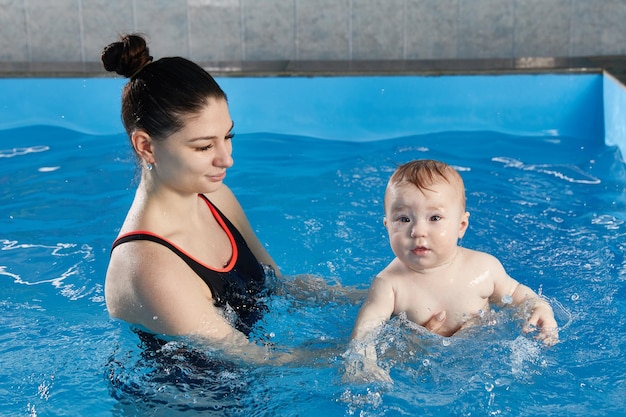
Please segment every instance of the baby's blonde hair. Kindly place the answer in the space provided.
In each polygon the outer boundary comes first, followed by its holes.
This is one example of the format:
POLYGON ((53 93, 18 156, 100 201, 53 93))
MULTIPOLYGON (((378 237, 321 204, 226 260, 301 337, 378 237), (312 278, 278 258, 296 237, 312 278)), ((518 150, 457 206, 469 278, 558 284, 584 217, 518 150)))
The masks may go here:
POLYGON ((388 190, 390 186, 405 183, 414 184, 420 190, 429 189, 433 184, 442 180, 454 186, 458 189, 463 211, 466 209, 466 200, 464 184, 460 174, 453 168, 442 161, 422 159, 424 160, 413 160, 398 167, 391 177, 387 186, 388 190))

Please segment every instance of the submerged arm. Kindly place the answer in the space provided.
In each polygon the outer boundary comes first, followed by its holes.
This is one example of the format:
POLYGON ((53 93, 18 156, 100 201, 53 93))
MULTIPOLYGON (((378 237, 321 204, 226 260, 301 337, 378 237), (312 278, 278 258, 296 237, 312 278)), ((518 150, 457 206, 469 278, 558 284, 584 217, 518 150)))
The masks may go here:
POLYGON ((539 328, 540 332, 538 338, 544 342, 548 346, 555 345, 558 341, 558 326, 554 316, 553 310, 549 303, 538 295, 531 289, 523 284, 519 284, 513 293, 512 297, 514 305, 519 306, 528 305, 531 309, 531 313, 524 327, 524 333, 533 332, 535 328, 539 328))
MULTIPOLYGON (((349 349, 344 355, 347 361, 346 371, 342 379, 346 382, 366 382, 379 381, 392 382, 388 372, 377 365, 376 339, 382 326, 391 316, 395 309, 395 291, 389 280, 378 277, 372 283, 366 299, 357 316, 351 337, 349 349)), ((424 326, 430 331, 435 332, 444 324, 446 318, 446 311, 441 311, 434 314, 424 326)))
POLYGON ((492 296, 492 302, 509 304, 522 308, 527 306, 531 309, 531 313, 524 327, 524 332, 529 333, 537 327, 541 330, 537 337, 549 346, 558 342, 558 328, 552 308, 548 302, 539 296, 536 292, 512 278, 505 272, 503 267, 500 262, 496 260, 496 265, 493 269, 494 273, 494 292, 492 296))
POLYGON ((230 356, 254 363, 264 362, 271 357, 266 348, 249 342, 246 335, 237 330, 225 317, 220 309, 214 305, 213 296, 210 290, 182 260, 167 248, 152 242, 126 242, 114 250, 107 275, 105 290, 108 310, 112 316, 142 327, 157 334, 173 336, 185 336, 201 340, 230 356))
POLYGON ((377 276, 371 285, 366 299, 358 313, 352 333, 349 348, 344 356, 346 360, 346 368, 343 378, 344 382, 365 382, 380 381, 391 382, 388 372, 379 367, 377 363, 376 344, 376 336, 379 329, 391 316, 394 310, 395 298, 392 285, 387 281, 377 276))
POLYGON ((393 313, 395 304, 395 296, 393 287, 389 281, 377 276, 372 283, 365 301, 359 310, 351 336, 351 342, 363 341, 371 338, 370 336, 378 330, 386 321, 390 319, 393 313))

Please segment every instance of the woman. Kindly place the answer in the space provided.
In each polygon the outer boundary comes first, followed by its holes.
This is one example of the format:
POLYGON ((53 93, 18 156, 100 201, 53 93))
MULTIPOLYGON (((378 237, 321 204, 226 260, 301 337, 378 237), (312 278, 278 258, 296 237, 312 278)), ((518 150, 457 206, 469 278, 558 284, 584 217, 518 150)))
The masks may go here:
POLYGON ((180 57, 163 58, 153 62, 144 38, 137 35, 127 35, 105 48, 101 56, 105 69, 130 78, 122 94, 122 119, 141 168, 141 178, 132 204, 113 247, 105 284, 106 303, 110 315, 158 334, 196 336, 237 355, 244 354, 249 358, 263 360, 266 356, 265 349, 248 342, 247 333, 264 309, 257 299, 264 288, 265 270, 279 269, 256 237, 237 199, 223 182, 227 169, 233 165, 232 152, 233 122, 230 117, 226 95, 212 77, 197 64, 180 57))

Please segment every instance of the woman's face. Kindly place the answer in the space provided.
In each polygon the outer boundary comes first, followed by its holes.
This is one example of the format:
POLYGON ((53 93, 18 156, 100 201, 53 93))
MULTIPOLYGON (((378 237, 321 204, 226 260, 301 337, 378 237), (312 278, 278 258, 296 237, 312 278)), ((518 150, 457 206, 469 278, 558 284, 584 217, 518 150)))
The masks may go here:
POLYGON ((232 131, 233 125, 226 100, 210 98, 206 106, 198 113, 187 118, 185 125, 181 130, 173 134, 164 140, 153 142, 154 162, 154 173, 159 184, 163 185, 182 193, 209 193, 218 189, 225 177, 227 169, 233 165, 232 152, 232 131))

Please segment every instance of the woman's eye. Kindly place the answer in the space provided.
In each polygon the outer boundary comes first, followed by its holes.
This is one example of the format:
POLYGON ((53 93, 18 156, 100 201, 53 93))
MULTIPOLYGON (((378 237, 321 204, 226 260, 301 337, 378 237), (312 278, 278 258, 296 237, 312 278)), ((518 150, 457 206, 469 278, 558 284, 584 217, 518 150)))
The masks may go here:
POLYGON ((236 133, 228 133, 230 134, 226 135, 225 139, 228 140, 230 140, 234 138, 235 134, 236 133))
POLYGON ((212 148, 212 145, 207 145, 207 146, 196 148, 197 151, 202 152, 207 151, 212 148))

